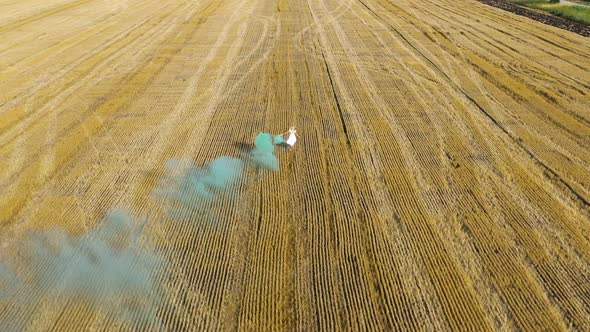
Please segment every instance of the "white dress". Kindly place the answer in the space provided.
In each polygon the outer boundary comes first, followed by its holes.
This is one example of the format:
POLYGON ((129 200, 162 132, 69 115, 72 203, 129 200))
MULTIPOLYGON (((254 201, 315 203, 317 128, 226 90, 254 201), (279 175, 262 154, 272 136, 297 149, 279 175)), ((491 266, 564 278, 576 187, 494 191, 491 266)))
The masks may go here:
POLYGON ((287 144, 292 147, 293 147, 297 140, 296 135, 296 131, 290 131, 290 134, 287 140, 286 139, 286 144, 287 144))

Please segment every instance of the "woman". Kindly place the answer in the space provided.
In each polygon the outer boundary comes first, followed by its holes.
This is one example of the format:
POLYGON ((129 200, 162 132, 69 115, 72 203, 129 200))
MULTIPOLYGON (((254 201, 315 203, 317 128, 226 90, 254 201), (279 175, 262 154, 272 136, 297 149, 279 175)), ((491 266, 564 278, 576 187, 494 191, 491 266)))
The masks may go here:
POLYGON ((297 138, 300 138, 298 134, 297 135, 296 130, 294 126, 291 126, 288 131, 280 135, 277 135, 281 137, 280 138, 279 140, 275 139, 275 144, 286 144, 291 148, 293 148, 297 140, 297 138), (283 137, 285 134, 289 134, 289 136, 286 141, 285 141, 283 137))

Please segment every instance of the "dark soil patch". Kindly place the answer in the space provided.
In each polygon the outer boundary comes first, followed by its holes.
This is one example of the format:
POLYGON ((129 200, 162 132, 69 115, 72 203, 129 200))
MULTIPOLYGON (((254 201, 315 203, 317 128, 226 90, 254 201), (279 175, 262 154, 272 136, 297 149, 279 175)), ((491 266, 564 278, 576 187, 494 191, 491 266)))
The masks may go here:
POLYGON ((576 33, 586 37, 590 37, 590 26, 563 18, 546 14, 502 0, 478 0, 483 3, 492 6, 523 16, 533 19, 540 22, 576 33))

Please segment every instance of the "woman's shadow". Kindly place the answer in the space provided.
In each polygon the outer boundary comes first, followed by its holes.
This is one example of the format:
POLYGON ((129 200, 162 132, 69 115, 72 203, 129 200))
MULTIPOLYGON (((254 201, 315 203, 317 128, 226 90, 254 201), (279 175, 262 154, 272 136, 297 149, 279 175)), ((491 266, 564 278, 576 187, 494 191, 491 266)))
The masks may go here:
MULTIPOLYGON (((243 154, 247 154, 254 150, 255 149, 255 145, 250 143, 236 142, 233 144, 235 148, 237 148, 239 152, 243 154)), ((282 142, 278 144, 275 144, 275 146, 287 149, 291 148, 290 147, 286 142, 282 142)))
POLYGON ((255 147, 253 144, 240 142, 235 142, 234 145, 240 152, 246 154, 252 151, 255 147))

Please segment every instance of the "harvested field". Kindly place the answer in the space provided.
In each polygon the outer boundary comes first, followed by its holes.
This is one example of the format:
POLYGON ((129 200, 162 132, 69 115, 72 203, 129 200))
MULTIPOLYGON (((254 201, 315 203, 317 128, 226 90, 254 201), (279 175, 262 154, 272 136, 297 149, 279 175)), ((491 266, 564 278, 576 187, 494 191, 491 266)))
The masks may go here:
POLYGON ((526 330, 531 331, 590 330, 590 39, 471 0, 302 0, 111 1, 107 0, 0 1, 0 284, 0 329, 5 330, 303 330, 526 330), (260 147, 248 154, 258 132, 281 133, 294 124, 301 137, 294 150, 260 147), (275 153, 280 169, 272 170, 275 153))

